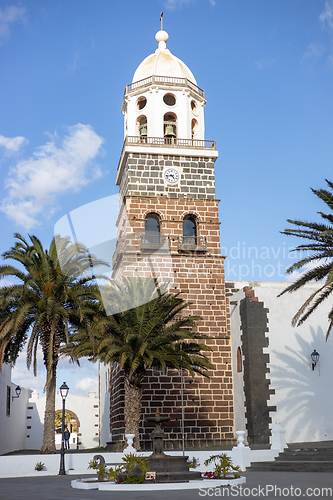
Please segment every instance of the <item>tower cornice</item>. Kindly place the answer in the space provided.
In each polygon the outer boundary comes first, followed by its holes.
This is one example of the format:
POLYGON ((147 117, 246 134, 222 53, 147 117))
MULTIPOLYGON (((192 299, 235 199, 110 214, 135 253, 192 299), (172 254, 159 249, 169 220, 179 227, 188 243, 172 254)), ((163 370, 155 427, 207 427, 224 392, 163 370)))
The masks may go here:
POLYGON ((141 139, 136 136, 126 136, 118 165, 117 172, 116 185, 120 185, 120 183, 129 154, 147 154, 162 155, 166 156, 173 155, 184 157, 190 157, 188 156, 209 158, 215 161, 218 157, 218 152, 216 149, 216 142, 211 140, 174 139, 169 145, 164 138, 149 138, 141 139))

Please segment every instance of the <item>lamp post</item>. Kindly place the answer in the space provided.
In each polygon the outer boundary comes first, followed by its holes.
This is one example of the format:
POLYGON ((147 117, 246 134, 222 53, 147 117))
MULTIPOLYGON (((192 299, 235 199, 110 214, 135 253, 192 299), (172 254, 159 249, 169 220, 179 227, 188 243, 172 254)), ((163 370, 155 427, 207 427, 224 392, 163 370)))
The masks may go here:
POLYGON ((59 475, 66 475, 65 468, 65 461, 64 457, 65 453, 64 444, 64 439, 65 417, 65 401, 69 391, 69 387, 67 385, 65 381, 60 388, 60 392, 62 399, 63 406, 62 409, 62 436, 60 458, 60 464, 59 475))
POLYGON ((13 400, 13 399, 18 398, 19 398, 19 397, 21 393, 21 389, 17 384, 17 387, 15 389, 16 396, 12 396, 12 402, 13 400))
MULTIPOLYGON (((180 376, 181 374, 181 404, 182 412, 181 423, 182 443, 182 451, 183 457, 185 454, 185 444, 184 439, 185 435, 184 428, 184 401, 183 382, 183 368, 181 364, 180 376)), ((182 350, 182 343, 180 346, 180 350, 182 350)), ((181 355, 181 359, 182 361, 182 357, 181 355)))
POLYGON ((314 371, 315 365, 316 367, 318 361, 319 361, 320 354, 314 349, 315 350, 311 353, 312 365, 312 371, 314 371))

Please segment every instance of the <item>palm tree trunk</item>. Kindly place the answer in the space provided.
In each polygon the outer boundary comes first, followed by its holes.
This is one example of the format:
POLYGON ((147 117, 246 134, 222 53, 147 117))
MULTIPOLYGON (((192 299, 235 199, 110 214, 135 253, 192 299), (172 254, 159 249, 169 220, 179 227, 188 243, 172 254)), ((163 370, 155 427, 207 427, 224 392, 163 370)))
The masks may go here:
POLYGON ((40 454, 51 454, 56 453, 55 438, 55 403, 56 381, 56 364, 54 364, 52 368, 48 383, 46 389, 46 399, 44 420, 43 444, 40 450, 40 454))
POLYGON ((141 411, 141 404, 142 388, 132 385, 125 377, 125 407, 124 411, 125 421, 125 434, 135 434, 134 443, 133 443, 136 450, 140 450, 140 444, 139 427, 141 411))

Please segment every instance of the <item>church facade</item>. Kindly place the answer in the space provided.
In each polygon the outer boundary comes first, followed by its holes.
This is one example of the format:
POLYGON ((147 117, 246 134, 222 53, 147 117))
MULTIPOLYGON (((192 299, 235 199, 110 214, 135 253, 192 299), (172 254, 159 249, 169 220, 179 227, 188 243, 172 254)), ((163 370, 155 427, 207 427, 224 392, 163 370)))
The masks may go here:
MULTIPOLYGON (((187 447, 234 443, 234 430, 233 388, 231 360, 229 305, 225 292, 224 271, 224 258, 220 253, 218 202, 215 195, 214 165, 218 155, 215 142, 204 138, 204 116, 205 96, 188 67, 167 49, 168 34, 161 30, 155 35, 159 47, 138 66, 131 84, 126 86, 122 110, 124 116, 125 138, 117 172, 120 203, 117 225, 117 245, 113 257, 113 278, 119 280, 124 276, 155 277, 160 282, 168 282, 170 292, 180 292, 185 301, 191 302, 189 313, 202 316, 198 330, 209 338, 205 341, 212 349, 211 360, 215 367, 209 378, 184 376, 185 443, 187 447)), ((157 407, 172 419, 164 428, 168 432, 167 449, 181 446, 181 400, 180 374, 168 369, 165 373, 152 371, 145 378, 140 436, 142 449, 149 449, 151 442, 144 418, 148 414, 155 413, 157 407)), ((114 450, 118 450, 124 447, 124 389, 122 373, 115 364, 111 367, 110 384, 110 431, 114 450)))

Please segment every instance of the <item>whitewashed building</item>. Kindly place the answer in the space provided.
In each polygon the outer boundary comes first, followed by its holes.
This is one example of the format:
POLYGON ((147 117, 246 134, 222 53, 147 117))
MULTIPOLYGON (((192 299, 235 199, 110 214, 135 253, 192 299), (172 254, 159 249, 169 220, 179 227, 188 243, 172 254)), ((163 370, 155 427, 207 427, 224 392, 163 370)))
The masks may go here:
POLYGON ((21 392, 18 398, 15 390, 18 385, 11 381, 11 368, 9 364, 4 363, 0 375, 0 455, 25 448, 26 424, 27 402, 30 391, 25 388, 21 388, 21 392))
POLYGON ((286 432, 286 442, 307 442, 333 440, 333 400, 332 395, 333 365, 333 335, 325 340, 328 324, 327 316, 332 304, 332 298, 327 299, 300 327, 292 327, 291 322, 294 315, 307 298, 322 285, 308 284, 296 292, 277 297, 289 283, 269 282, 235 282, 230 287, 230 304, 233 362, 235 417, 236 430, 246 430, 249 442, 263 443, 278 419, 286 432), (315 349, 320 355, 318 363, 313 368, 311 354, 315 349), (240 291, 232 293, 231 289, 240 291))
MULTIPOLYGON (((65 406, 66 413, 70 413, 72 416, 73 427, 77 428, 77 432, 72 432, 70 439, 70 448, 75 449, 81 449, 94 448, 100 446, 99 433, 99 398, 92 389, 87 396, 74 395, 69 393, 66 399, 65 406)), ((27 402, 26 420, 26 432, 25 449, 40 449, 42 445, 45 404, 45 396, 40 397, 37 391, 33 390, 27 402)), ((60 394, 56 393, 56 413, 62 413, 62 400, 60 394)), ((60 445, 61 441, 61 436, 56 436, 56 444, 60 445)))
MULTIPOLYGON (((45 400, 45 395, 40 397, 37 391, 22 387, 18 398, 15 392, 17 385, 11 381, 11 367, 5 363, 0 374, 0 455, 19 450, 37 450, 41 448, 43 439, 45 400)), ((81 449, 94 448, 100 446, 100 409, 99 398, 94 391, 90 391, 88 396, 74 395, 69 393, 66 399, 65 408, 66 413, 70 413, 72 417, 71 422, 73 429, 70 439, 70 448, 75 449, 81 449)), ((58 392, 56 398, 56 413, 62 413, 62 399, 58 392)), ((56 445, 61 446, 61 435, 56 434, 56 445)), ((104 429, 109 428, 106 423, 104 429)))

